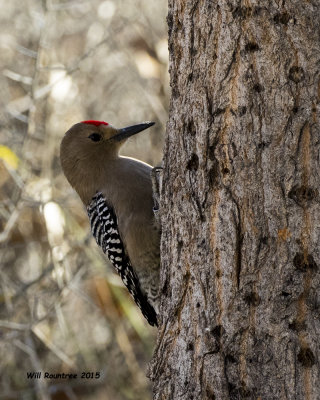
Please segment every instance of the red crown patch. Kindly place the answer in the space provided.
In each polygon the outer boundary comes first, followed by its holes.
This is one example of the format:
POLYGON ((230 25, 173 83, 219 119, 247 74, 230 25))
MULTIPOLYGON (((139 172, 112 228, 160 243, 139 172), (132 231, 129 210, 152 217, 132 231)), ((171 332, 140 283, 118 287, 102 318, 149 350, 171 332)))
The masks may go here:
POLYGON ((102 121, 91 120, 88 120, 80 122, 83 123, 94 125, 96 126, 103 125, 110 125, 106 122, 102 121))

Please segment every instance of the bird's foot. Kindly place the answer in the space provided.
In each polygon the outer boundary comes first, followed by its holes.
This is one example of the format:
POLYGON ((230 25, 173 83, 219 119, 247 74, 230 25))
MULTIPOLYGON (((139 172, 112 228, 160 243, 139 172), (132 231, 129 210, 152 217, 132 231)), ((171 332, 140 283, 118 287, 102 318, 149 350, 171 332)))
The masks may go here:
POLYGON ((160 215, 159 217, 159 215, 160 205, 159 207, 160 201, 160 197, 162 182, 162 177, 163 167, 159 166, 157 166, 152 169, 151 174, 152 185, 153 193, 153 198, 154 202, 153 211, 155 218, 159 224, 160 215))

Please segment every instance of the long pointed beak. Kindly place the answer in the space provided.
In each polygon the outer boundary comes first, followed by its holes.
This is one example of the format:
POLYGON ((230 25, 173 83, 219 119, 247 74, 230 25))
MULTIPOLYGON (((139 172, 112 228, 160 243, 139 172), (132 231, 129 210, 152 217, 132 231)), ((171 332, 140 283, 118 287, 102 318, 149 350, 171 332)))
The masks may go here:
POLYGON ((148 122, 126 127, 118 130, 117 134, 110 139, 117 141, 121 141, 126 139, 154 125, 156 123, 154 122, 149 122, 148 120, 148 122))

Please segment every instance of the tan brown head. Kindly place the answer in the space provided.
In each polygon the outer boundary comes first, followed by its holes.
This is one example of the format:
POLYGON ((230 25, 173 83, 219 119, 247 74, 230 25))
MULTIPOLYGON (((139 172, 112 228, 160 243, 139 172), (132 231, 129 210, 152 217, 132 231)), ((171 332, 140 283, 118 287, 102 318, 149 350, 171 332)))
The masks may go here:
POLYGON ((67 131, 62 140, 60 148, 60 160, 63 171, 68 181, 78 193, 84 202, 88 201, 87 197, 93 195, 95 191, 95 185, 100 176, 105 176, 105 174, 112 165, 112 162, 119 158, 118 153, 121 146, 129 137, 148 128, 154 124, 154 122, 147 122, 119 129, 105 122, 101 121, 88 120, 75 124, 67 131))

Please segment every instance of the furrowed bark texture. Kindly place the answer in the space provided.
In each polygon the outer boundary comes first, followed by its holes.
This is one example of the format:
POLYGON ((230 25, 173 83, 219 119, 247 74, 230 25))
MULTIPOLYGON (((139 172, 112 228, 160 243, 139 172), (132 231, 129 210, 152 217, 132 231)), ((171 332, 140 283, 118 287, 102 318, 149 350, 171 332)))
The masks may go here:
POLYGON ((169 0, 168 22, 172 97, 165 151, 162 194, 162 307, 157 349, 151 367, 155 399, 305 399, 309 400, 320 399, 320 334, 319 311, 320 302, 319 255, 320 236, 319 175, 320 140, 319 117, 320 85, 320 4, 318 0, 301 1, 169 0))

